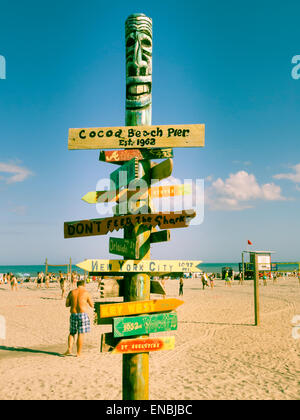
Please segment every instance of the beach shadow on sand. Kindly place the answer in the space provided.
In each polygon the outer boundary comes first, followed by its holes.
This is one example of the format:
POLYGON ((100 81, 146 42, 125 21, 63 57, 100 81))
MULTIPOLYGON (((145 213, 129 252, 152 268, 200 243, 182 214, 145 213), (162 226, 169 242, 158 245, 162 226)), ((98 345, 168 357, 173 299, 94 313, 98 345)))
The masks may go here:
POLYGON ((14 347, 4 346, 0 346, 0 351, 11 352, 31 353, 39 354, 43 354, 60 357, 64 357, 65 356, 61 353, 48 351, 44 350, 27 348, 21 347, 14 347))

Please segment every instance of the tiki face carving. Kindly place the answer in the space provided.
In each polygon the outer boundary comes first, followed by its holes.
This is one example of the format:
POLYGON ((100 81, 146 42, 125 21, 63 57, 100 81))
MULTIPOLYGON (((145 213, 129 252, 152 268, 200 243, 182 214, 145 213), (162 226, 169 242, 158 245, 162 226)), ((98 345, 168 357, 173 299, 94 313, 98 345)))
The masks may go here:
POLYGON ((126 45, 126 109, 136 110, 147 107, 151 105, 152 75, 152 20, 144 15, 142 14, 129 15, 125 25, 126 45))

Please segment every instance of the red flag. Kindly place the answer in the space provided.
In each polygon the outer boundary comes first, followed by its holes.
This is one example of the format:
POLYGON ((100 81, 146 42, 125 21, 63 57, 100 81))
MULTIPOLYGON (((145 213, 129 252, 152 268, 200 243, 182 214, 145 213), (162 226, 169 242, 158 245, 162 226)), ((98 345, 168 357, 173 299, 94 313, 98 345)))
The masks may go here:
POLYGON ((249 239, 248 241, 248 245, 252 245, 252 243, 249 239))

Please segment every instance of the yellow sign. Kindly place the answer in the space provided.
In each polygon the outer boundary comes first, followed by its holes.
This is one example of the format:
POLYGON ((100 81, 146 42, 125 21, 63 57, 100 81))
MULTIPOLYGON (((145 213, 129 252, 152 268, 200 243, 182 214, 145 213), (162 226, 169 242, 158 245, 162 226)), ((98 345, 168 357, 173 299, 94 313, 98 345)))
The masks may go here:
POLYGON ((145 190, 144 195, 140 195, 140 191, 138 190, 132 191, 128 189, 124 189, 119 192, 115 191, 93 191, 89 192, 82 197, 82 200, 90 204, 103 203, 110 202, 125 201, 133 196, 134 194, 139 193, 139 199, 146 198, 148 192, 150 198, 156 198, 171 197, 183 195, 187 195, 191 194, 192 188, 190 184, 181 184, 183 185, 161 186, 155 186, 145 190))
POLYGON ((203 147, 205 140, 205 124, 193 124, 191 125, 176 125, 140 126, 111 127, 97 128, 73 128, 69 129, 68 147, 70 150, 89 149, 115 149, 148 148, 191 147, 203 147))
POLYGON ((152 273, 160 272, 158 273, 181 272, 187 272, 192 273, 201 272, 201 269, 197 267, 203 261, 195 260, 188 260, 190 261, 182 260, 116 260, 94 259, 90 259, 79 263, 76 266, 91 273, 94 272, 101 272, 138 273, 152 273))

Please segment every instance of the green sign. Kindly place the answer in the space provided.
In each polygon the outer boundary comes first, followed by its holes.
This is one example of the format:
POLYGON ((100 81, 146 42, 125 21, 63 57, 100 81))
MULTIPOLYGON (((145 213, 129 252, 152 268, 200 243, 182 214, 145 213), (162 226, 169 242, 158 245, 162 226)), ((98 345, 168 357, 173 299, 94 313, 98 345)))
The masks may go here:
POLYGON ((128 258, 129 259, 138 259, 139 257, 137 248, 136 243, 135 241, 129 239, 115 238, 111 237, 109 240, 109 252, 114 254, 121 255, 128 258))
POLYGON ((113 329, 114 337, 134 336, 165 331, 177 330, 177 312, 172 312, 170 313, 162 313, 150 315, 145 315, 126 317, 119 317, 113 318, 113 329))

